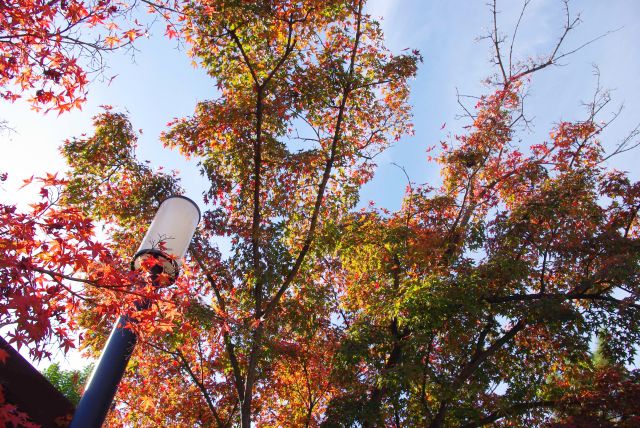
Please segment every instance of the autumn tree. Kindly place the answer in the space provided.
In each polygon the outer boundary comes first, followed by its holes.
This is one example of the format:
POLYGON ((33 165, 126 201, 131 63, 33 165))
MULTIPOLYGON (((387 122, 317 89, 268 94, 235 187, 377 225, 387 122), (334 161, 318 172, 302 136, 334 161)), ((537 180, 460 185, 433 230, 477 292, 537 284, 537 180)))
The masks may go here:
POLYGON ((69 327, 83 327, 86 349, 98 353, 115 315, 129 311, 141 339, 110 416, 109 426, 421 426, 544 425, 556 419, 568 423, 586 415, 575 407, 584 395, 605 408, 585 416, 611 415, 608 421, 633 421, 637 378, 622 371, 601 373, 593 383, 587 380, 594 369, 588 343, 602 333, 607 337, 607 360, 619 365, 632 359, 638 339, 638 289, 640 184, 606 167, 607 158, 633 148, 632 139, 610 148, 599 141, 606 124, 598 119, 609 98, 599 89, 582 122, 559 122, 544 141, 530 141, 520 132, 527 121, 522 98, 538 73, 550 69, 573 50, 564 48, 565 36, 578 24, 566 8, 567 21, 556 46, 539 60, 515 59, 495 20, 489 36, 497 70, 475 106, 466 107, 468 130, 444 143, 436 157, 444 182, 438 187, 409 183, 402 208, 396 212, 374 207, 356 211, 359 187, 373 177, 375 156, 411 130, 407 85, 421 59, 416 51, 397 55, 385 49, 379 24, 363 12, 364 0, 242 2, 219 0, 190 2, 164 10, 219 87, 219 98, 199 103, 192 117, 174 120, 162 140, 196 163, 209 184, 203 200, 203 221, 175 285, 154 290, 142 275, 128 272, 127 263, 157 202, 181 189, 176 176, 149 168, 135 157, 136 134, 126 116, 109 110, 96 117, 93 135, 68 140, 62 150, 71 167, 67 176, 44 178, 43 202, 29 215, 6 207, 1 230, 3 303, 0 321, 11 326, 12 341, 29 347, 36 356, 46 352, 52 337, 71 346, 69 327), (607 386, 618 385, 620 405, 608 409, 607 386), (99 242, 93 234, 94 220, 106 224, 107 242, 99 242), (134 302, 140 298, 154 299, 151 308, 136 312, 134 302), (215 242, 220 236, 230 240, 231 249, 223 253, 215 242))
MULTIPOLYGON (((579 393, 567 392, 560 380, 572 372, 577 379, 591 375, 589 343, 605 329, 610 357, 621 363, 632 361, 638 341, 638 210, 640 206, 640 184, 631 182, 623 172, 609 170, 604 163, 611 157, 634 147, 630 139, 607 149, 598 138, 607 124, 597 117, 610 98, 599 88, 582 121, 557 123, 545 141, 528 141, 518 128, 527 123, 522 100, 536 73, 553 66, 562 57, 564 37, 578 24, 566 9, 566 25, 556 46, 538 61, 511 62, 509 43, 494 26, 490 36, 497 72, 489 81, 492 92, 479 98, 474 108, 468 108, 469 131, 443 144, 437 157, 444 183, 439 187, 410 185, 400 211, 391 213, 377 208, 359 212, 341 226, 340 240, 336 241, 337 275, 341 276, 341 299, 348 328, 337 356, 336 382, 348 381, 329 404, 325 426, 480 426, 495 423, 529 426, 546 424, 551 413, 580 404, 579 393)), ((624 390, 620 397, 633 397, 636 381, 631 377, 623 383, 617 372, 599 374, 595 385, 580 389, 585 395, 624 390)), ((617 420, 635 421, 637 407, 601 399, 592 411, 616 416, 617 420)))
MULTIPOLYGON (((51 110, 61 113, 81 106, 85 100, 90 74, 101 71, 105 66, 103 55, 110 51, 129 46, 137 38, 146 33, 146 28, 131 16, 131 12, 136 5, 114 0, 64 0, 60 1, 30 0, 7 0, 0 3, 0 97, 12 102, 19 98, 26 98, 33 108, 51 110)), ((143 0, 142 4, 151 4, 151 10, 159 10, 160 6, 143 0)))
MULTIPOLYGON (((77 180, 72 173, 65 178, 50 173, 47 177, 26 180, 25 185, 40 186, 40 199, 26 213, 11 204, 0 204, 0 276, 2 295, 0 302, 0 323, 3 337, 17 349, 25 348, 33 360, 49 359, 55 350, 67 351, 76 346, 79 328, 90 314, 102 320, 83 336, 87 344, 104 339, 109 327, 105 322, 122 313, 133 310, 140 323, 141 333, 172 330, 177 307, 181 307, 193 291, 179 283, 173 288, 155 289, 145 276, 130 271, 130 255, 117 249, 131 239, 129 233, 122 233, 122 227, 127 226, 134 235, 144 226, 125 223, 135 213, 127 202, 116 204, 112 193, 110 215, 119 215, 121 221, 107 227, 113 242, 106 242, 96 236, 96 226, 86 211, 72 204, 83 202, 72 194, 77 180), (146 311, 135 311, 137 301, 148 298, 154 299, 154 307, 146 311)), ((119 194, 130 202, 151 205, 156 201, 178 190, 174 177, 151 169, 134 158, 135 136, 130 128, 119 126, 119 115, 104 113, 109 122, 90 139, 69 141, 68 146, 79 152, 105 158, 102 163, 95 157, 85 171, 77 164, 77 173, 86 181, 100 173, 92 194, 81 192, 82 196, 91 198, 95 212, 108 206, 101 192, 112 191, 110 179, 120 182, 119 194), (151 189, 143 203, 136 196, 146 189, 151 189), (126 182, 130 188, 121 187, 126 182)), ((10 403, 6 403, 0 386, 0 421, 22 421, 28 417, 10 403)), ((8 356, 0 351, 0 364, 8 356)), ((101 123, 98 117, 95 125, 100 127, 101 123)))
MULTIPOLYGON (((382 34, 377 23, 363 13, 363 2, 321 2, 257 4, 231 2, 193 3, 181 9, 185 37, 193 43, 193 51, 216 80, 222 94, 219 99, 198 104, 194 117, 177 121, 164 137, 166 144, 199 161, 204 176, 210 180, 211 187, 205 196, 204 224, 191 255, 193 274, 184 279, 197 297, 179 311, 180 331, 166 337, 142 336, 147 342, 143 358, 133 360, 134 371, 122 387, 122 400, 132 405, 116 409, 113 422, 142 418, 151 426, 171 419, 180 424, 202 423, 226 426, 238 419, 243 427, 262 417, 283 423, 288 414, 272 415, 274 399, 283 401, 296 388, 302 391, 296 398, 307 410, 291 417, 313 424, 328 401, 332 385, 317 383, 329 374, 317 352, 329 353, 337 339, 332 331, 330 284, 323 280, 316 237, 327 232, 356 205, 359 186, 372 177, 374 156, 395 139, 410 131, 407 79, 415 74, 418 54, 393 55, 382 47, 382 34), (223 257, 215 248, 215 236, 229 236, 233 242, 230 257, 223 257), (183 406, 167 406, 187 389, 195 401, 192 412, 185 412, 183 406), (132 397, 145 397, 137 407, 132 397), (150 379, 165 379, 160 387, 150 379)), ((72 168, 66 199, 97 219, 121 225, 129 224, 123 203, 137 213, 143 212, 158 192, 124 174, 116 178, 109 173, 127 165, 102 154, 102 144, 123 148, 133 139, 126 132, 130 125, 111 115, 98 118, 95 137, 72 141, 63 148, 72 168), (141 192, 142 198, 131 200, 131 192, 141 192)), ((99 313, 91 310, 83 321, 88 324, 100 322, 99 313)), ((121 243, 123 254, 132 254, 131 240, 121 243)))
POLYGON ((598 340, 596 349, 592 356, 592 364, 583 364, 571 368, 558 378, 557 387, 562 389, 561 397, 554 409, 554 419, 551 426, 558 427, 575 427, 579 426, 588 427, 631 427, 637 425, 640 421, 640 406, 638 402, 640 391, 639 370, 629 370, 619 362, 613 362, 606 356, 610 354, 606 336, 602 335, 598 340))

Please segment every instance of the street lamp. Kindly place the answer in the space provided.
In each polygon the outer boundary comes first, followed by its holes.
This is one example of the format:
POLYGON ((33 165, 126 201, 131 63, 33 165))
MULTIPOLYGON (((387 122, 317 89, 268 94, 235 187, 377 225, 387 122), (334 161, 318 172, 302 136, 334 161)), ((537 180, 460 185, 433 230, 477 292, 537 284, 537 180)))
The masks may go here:
MULTIPOLYGON (((136 270, 141 268, 145 260, 153 258, 153 263, 150 269, 152 283, 157 286, 159 282, 158 278, 160 274, 166 274, 173 283, 179 274, 180 261, 185 255, 200 218, 199 208, 191 199, 181 196, 171 196, 162 202, 138 250, 134 256, 131 265, 136 270)), ((75 412, 70 428, 100 428, 109 410, 118 386, 137 341, 136 333, 125 327, 133 321, 125 316, 120 316, 116 322, 75 412)), ((138 303, 138 310, 149 307, 149 300, 138 303)))

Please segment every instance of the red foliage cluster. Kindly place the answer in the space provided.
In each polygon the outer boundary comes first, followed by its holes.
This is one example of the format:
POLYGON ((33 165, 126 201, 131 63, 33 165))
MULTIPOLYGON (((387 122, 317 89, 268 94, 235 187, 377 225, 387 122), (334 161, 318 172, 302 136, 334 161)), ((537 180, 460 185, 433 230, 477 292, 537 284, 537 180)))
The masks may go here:
POLYGON ((90 309, 93 316, 113 318, 120 313, 134 311, 136 301, 153 297, 159 304, 134 314, 141 322, 135 327, 142 334, 169 329, 176 304, 166 302, 182 302, 178 295, 186 295, 185 286, 157 291, 141 274, 129 271, 129 260, 124 259, 108 245, 99 241, 95 234, 93 221, 79 209, 58 203, 60 188, 68 182, 53 175, 48 177, 34 180, 42 183, 41 202, 31 205, 30 213, 21 213, 15 206, 0 204, 0 278, 2 298, 0 302, 0 322, 5 328, 4 336, 17 347, 27 346, 32 357, 37 360, 51 356, 49 348, 53 343, 65 351, 74 348, 78 330, 78 311, 90 309))
POLYGON ((558 411, 565 414, 565 418, 560 422, 552 424, 553 427, 574 428, 588 428, 621 427, 630 428, 640 426, 640 374, 637 370, 629 373, 622 369, 609 366, 598 369, 595 373, 589 373, 577 382, 573 381, 564 385, 569 391, 561 400, 558 406, 558 411))
POLYGON ((60 113, 80 106, 84 101, 88 79, 86 66, 82 64, 81 57, 87 59, 86 63, 95 68, 101 68, 102 53, 128 44, 144 33, 139 27, 122 31, 113 20, 121 15, 128 7, 119 1, 105 0, 90 1, 80 0, 27 0, 7 0, 0 3, 0 97, 12 101, 26 95, 35 109, 46 108, 60 113), (96 26, 93 37, 89 38, 82 32, 96 26))
MULTIPOLYGON (((4 392, 2 387, 0 384, 0 425, 7 427, 11 426, 15 427, 32 428, 39 428, 39 425, 29 421, 29 416, 25 413, 21 411, 14 405, 6 402, 4 392)), ((2 357, 0 354, 0 360, 2 357)))

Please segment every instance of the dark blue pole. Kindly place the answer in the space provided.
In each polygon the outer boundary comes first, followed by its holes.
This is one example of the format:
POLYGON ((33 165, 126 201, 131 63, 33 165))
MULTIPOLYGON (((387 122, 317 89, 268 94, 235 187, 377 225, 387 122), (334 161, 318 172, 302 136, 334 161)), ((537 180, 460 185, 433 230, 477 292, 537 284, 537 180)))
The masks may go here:
MULTIPOLYGON (((117 320, 83 394, 68 428, 101 428, 111 406, 118 387, 137 342, 137 335, 126 326, 137 321, 126 316, 120 316, 117 320)), ((163 271, 162 265, 158 264, 150 268, 150 280, 155 287, 159 287, 158 277, 163 271)), ((146 298, 135 303, 136 310, 148 309, 152 302, 146 298)))
POLYGON ((125 326, 131 322, 127 317, 121 316, 117 321, 108 339, 102 354, 92 374, 91 378, 79 403, 69 428, 100 428, 103 423, 110 408, 118 386, 132 354, 137 341, 136 334, 125 326))

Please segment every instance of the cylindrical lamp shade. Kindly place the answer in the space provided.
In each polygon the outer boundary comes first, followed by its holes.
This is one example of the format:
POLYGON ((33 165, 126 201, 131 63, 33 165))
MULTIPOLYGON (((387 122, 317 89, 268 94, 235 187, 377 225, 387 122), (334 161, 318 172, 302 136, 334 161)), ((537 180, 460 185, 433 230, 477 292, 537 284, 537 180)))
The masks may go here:
POLYGON ((171 196, 162 202, 138 250, 134 256, 132 264, 134 269, 140 268, 144 260, 150 256, 155 257, 162 266, 164 272, 174 279, 177 277, 179 269, 178 263, 185 255, 196 228, 200 220, 200 211, 197 205, 190 199, 183 196, 171 196))

